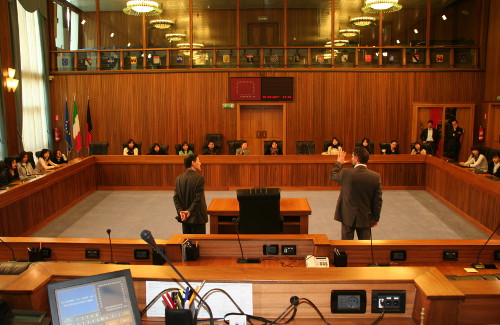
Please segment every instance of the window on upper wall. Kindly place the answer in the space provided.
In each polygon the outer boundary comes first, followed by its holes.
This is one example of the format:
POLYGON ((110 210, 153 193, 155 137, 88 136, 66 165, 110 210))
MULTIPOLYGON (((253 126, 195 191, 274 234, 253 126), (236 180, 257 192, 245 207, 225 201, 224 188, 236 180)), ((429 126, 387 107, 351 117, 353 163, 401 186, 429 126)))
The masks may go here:
POLYGON ((284 24, 284 7, 283 0, 266 1, 244 0, 240 0, 240 46, 244 47, 263 46, 283 46, 284 24))
POLYGON ((189 43, 190 39, 189 31, 190 27, 189 8, 189 0, 180 0, 176 1, 156 1, 159 3, 162 13, 155 16, 146 16, 147 28, 147 48, 177 48, 177 44, 184 44, 189 43))
POLYGON ((143 47, 142 32, 142 17, 140 16, 125 14, 123 10, 126 5, 126 1, 100 1, 100 33, 101 49, 122 49, 129 48, 134 49, 143 47))
POLYGON ((354 0, 350 1, 340 0, 336 0, 335 5, 334 32, 335 30, 334 36, 335 40, 348 41, 343 43, 334 42, 334 46, 342 46, 339 44, 343 44, 346 46, 378 46, 378 38, 379 31, 377 21, 376 21, 365 26, 358 26, 352 23, 351 19, 364 16, 373 17, 378 21, 378 14, 367 14, 363 12, 361 8, 364 6, 364 0, 354 0))
POLYGON ((383 14, 382 43, 383 46, 426 46, 426 28, 427 0, 398 0, 402 7, 402 9, 395 12, 383 14))
POLYGON ((477 0, 431 0, 431 27, 430 46, 474 46, 477 26, 477 0))
POLYGON ((236 1, 204 0, 193 0, 193 42, 203 44, 207 47, 227 47, 236 46, 236 1))
POLYGON ((287 5, 287 46, 324 46, 331 38, 331 1, 311 0, 307 1, 299 0, 288 0, 287 5))

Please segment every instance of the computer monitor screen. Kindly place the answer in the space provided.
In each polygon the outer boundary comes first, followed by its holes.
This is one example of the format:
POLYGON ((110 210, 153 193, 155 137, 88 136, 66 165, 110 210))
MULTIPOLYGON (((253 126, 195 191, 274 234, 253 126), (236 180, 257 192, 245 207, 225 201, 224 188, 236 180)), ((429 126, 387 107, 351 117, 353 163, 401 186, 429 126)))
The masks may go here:
POLYGON ((54 325, 75 324, 108 324, 137 325, 141 324, 141 318, 137 303, 130 270, 126 269, 121 271, 113 272, 56 283, 50 284, 47 286, 52 317, 52 321, 54 325))

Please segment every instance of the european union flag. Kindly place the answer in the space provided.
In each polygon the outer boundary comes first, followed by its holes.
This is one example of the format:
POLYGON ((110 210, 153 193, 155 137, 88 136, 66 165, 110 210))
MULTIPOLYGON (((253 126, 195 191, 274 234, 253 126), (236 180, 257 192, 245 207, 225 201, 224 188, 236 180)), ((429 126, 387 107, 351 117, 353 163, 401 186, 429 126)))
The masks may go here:
POLYGON ((67 99, 66 101, 65 109, 64 122, 64 126, 65 140, 67 144, 67 152, 69 153, 72 149, 72 139, 70 131, 70 125, 68 108, 67 99))

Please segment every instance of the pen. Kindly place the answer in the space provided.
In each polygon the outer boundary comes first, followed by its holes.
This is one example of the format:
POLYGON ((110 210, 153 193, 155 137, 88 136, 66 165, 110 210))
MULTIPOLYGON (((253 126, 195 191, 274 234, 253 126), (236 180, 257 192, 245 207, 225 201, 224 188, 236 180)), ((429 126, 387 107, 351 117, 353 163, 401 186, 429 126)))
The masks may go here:
POLYGON ((172 298, 168 292, 166 293, 165 294, 165 295, 167 299, 172 307, 172 309, 175 309, 175 304, 172 298))
POLYGON ((189 299, 189 303, 190 305, 193 301, 196 295, 199 290, 199 286, 196 286, 194 290, 191 294, 189 299))
POLYGON ((189 295, 190 289, 189 287, 186 287, 184 299, 184 306, 183 304, 184 308, 189 299, 189 295))
POLYGON ((165 295, 160 296, 162 297, 164 305, 169 309, 172 309, 172 307, 171 307, 169 302, 165 296, 165 295))

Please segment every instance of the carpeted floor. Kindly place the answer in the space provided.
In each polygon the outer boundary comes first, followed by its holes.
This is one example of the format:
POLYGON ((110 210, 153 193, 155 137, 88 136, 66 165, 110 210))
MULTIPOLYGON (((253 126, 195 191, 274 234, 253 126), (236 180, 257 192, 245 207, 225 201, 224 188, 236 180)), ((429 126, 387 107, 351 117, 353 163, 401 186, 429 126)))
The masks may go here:
MULTIPOLYGON (((157 238, 168 238, 174 234, 182 232, 181 226, 174 218, 176 214, 172 199, 173 191, 96 191, 32 236, 51 237, 102 238, 107 237, 106 229, 112 229, 111 238, 138 238, 143 229, 150 229, 157 238)), ((373 230, 373 238, 382 240, 407 239, 486 239, 488 236, 425 191, 383 191, 384 200, 380 222, 373 230)), ((285 198, 307 198, 311 207, 312 213, 309 220, 309 234, 326 234, 329 239, 340 239, 340 223, 332 220, 339 192, 335 191, 282 191, 281 196, 285 198)), ((236 191, 206 191, 207 206, 215 198, 236 198, 236 191)))

